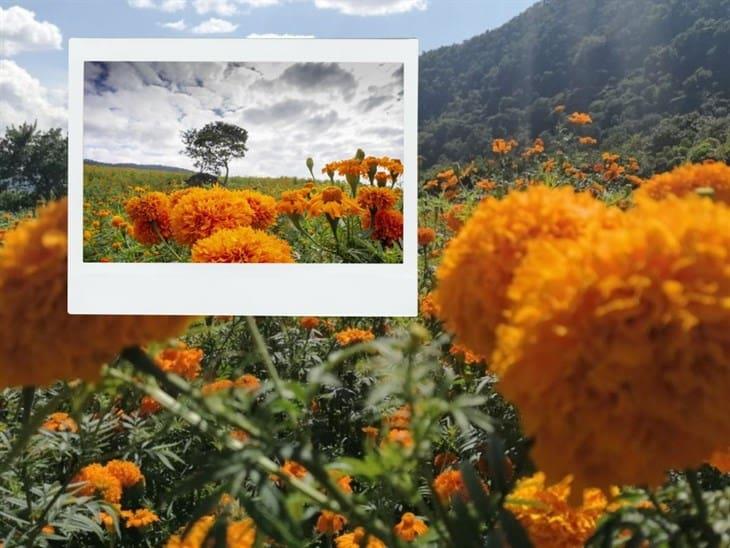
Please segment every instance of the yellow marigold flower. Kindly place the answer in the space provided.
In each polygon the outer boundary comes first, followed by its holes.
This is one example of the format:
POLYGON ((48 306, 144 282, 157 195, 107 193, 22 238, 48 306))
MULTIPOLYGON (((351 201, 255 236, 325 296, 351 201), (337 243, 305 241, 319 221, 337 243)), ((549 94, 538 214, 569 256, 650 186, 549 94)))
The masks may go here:
POLYGON ((368 534, 364 528, 359 527, 351 532, 335 538, 336 548, 386 548, 386 545, 380 540, 373 536, 368 534))
POLYGON ((49 431, 60 432, 70 432, 74 433, 78 432, 78 425, 66 412, 55 412, 47 417, 41 428, 49 431))
POLYGON ((597 144, 597 140, 595 138, 588 136, 583 136, 578 138, 579 143, 582 145, 590 146, 594 146, 597 144))
POLYGON ((462 204, 455 204, 442 216, 447 226, 452 232, 456 233, 460 231, 464 224, 464 212, 465 206, 462 204))
POLYGON ((308 197, 309 191, 303 192, 302 189, 297 190, 285 191, 281 193, 280 201, 277 204, 277 210, 280 215, 287 215, 296 218, 303 216, 308 211, 308 197))
POLYGON ((701 189, 712 189, 714 199, 730 206, 730 165, 719 162, 702 164, 688 164, 680 166, 668 172, 655 175, 643 183, 635 193, 637 200, 645 199, 662 200, 669 196, 683 196, 694 193, 701 189))
POLYGON ((359 215, 362 211, 357 202, 346 196, 342 189, 333 185, 324 189, 309 200, 308 207, 308 211, 310 215, 315 216, 325 215, 331 219, 338 219, 345 216, 355 215, 359 215))
POLYGON ((592 123, 592 119, 590 115, 586 113, 574 112, 568 116, 568 122, 577 125, 586 125, 592 123))
POLYGON ((403 236, 403 215, 398 211, 390 209, 381 209, 376 212, 372 218, 373 223, 371 226, 371 217, 367 214, 362 217, 362 226, 366 229, 371 229, 370 236, 373 240, 379 241, 385 247, 393 246, 394 242, 402 240, 403 236))
POLYGON ((430 244, 435 240, 436 236, 435 230, 429 227, 418 227, 418 245, 424 247, 430 244))
POLYGON ((335 338, 339 345, 344 347, 363 342, 367 342, 373 340, 375 337, 372 331, 353 328, 347 328, 335 334, 335 338))
POLYGON ((394 526, 394 531, 397 536, 403 540, 410 542, 427 532, 429 528, 425 523, 411 512, 407 512, 402 515, 400 522, 394 526))
POLYGON ((171 215, 172 232, 176 241, 182 244, 191 245, 200 240, 209 237, 222 229, 231 229, 251 225, 254 219, 254 213, 246 196, 241 193, 215 186, 209 189, 197 188, 181 197, 173 209, 171 215))
POLYGON ((226 545, 230 548, 251 548, 255 545, 257 533, 254 521, 249 517, 244 519, 230 522, 227 527, 226 534, 226 545))
POLYGON ((501 377, 499 388, 519 409, 526 435, 534 437, 533 460, 552 479, 573 473, 577 486, 660 485, 667 470, 697 466, 730 438, 730 416, 727 412, 727 395, 730 391, 730 268, 730 208, 692 195, 658 202, 646 200, 626 214, 624 226, 608 231, 598 231, 575 241, 543 242, 533 246, 514 277, 509 296, 513 309, 499 331, 492 366, 501 377))
POLYGON ((360 207, 367 210, 372 214, 379 210, 388 209, 392 208, 396 203, 398 199, 396 192, 388 188, 368 186, 363 186, 358 191, 357 198, 357 202, 360 207))
POLYGON ((172 234, 170 220, 170 207, 169 198, 163 192, 153 192, 130 198, 125 204, 125 209, 133 223, 133 237, 142 244, 149 245, 159 243, 161 238, 168 239, 172 234))
POLYGON ((251 226, 256 229, 265 230, 271 227, 276 220, 277 214, 277 200, 271 196, 252 190, 240 190, 235 193, 242 197, 248 202, 253 214, 251 226))
POLYGON ((144 477, 139 467, 134 463, 130 461, 118 460, 110 460, 105 466, 106 469, 110 474, 118 479, 123 488, 131 487, 141 482, 144 482, 144 477))
POLYGON ((553 189, 535 185, 524 192, 513 192, 503 199, 488 198, 482 201, 461 231, 448 245, 437 273, 438 287, 435 295, 441 318, 449 329, 456 334, 460 342, 477 354, 489 356, 494 348, 495 329, 502 322, 507 300, 507 293, 514 271, 525 255, 530 242, 541 238, 556 239, 570 239, 578 237, 591 222, 612 218, 619 215, 619 211, 609 211, 604 204, 585 194, 577 194, 570 188, 553 189))
POLYGON ((499 155, 504 155, 510 152, 518 143, 514 140, 507 140, 499 138, 492 141, 492 153, 499 155))
POLYGON ((115 476, 104 466, 97 463, 93 463, 82 468, 72 481, 73 484, 81 484, 75 489, 75 493, 81 496, 92 496, 99 494, 105 500, 110 503, 119 503, 122 495, 122 485, 119 479, 115 476))
POLYGON ((340 532, 344 527, 347 522, 346 516, 327 510, 323 510, 318 517, 316 524, 316 531, 320 534, 335 534, 340 532))
POLYGON ((158 367, 164 371, 170 373, 174 373, 186 379, 191 380, 197 378, 201 370, 201 362, 203 358, 203 351, 198 348, 168 348, 162 351, 156 356, 155 361, 158 367))
POLYGON ((126 221, 119 215, 114 215, 111 220, 111 225, 116 228, 125 228, 126 226, 126 221))
POLYGON ((583 494, 583 503, 577 507, 571 506, 568 501, 571 490, 571 477, 567 477, 555 485, 545 486, 545 474, 539 473, 519 480, 505 505, 521 523, 527 532, 535 548, 559 548, 583 546, 594 532, 598 520, 606 510, 608 504, 607 497, 598 489, 586 489, 583 494))
POLYGON ((317 328, 320 324, 320 319, 316 317, 306 316, 308 317, 303 317, 299 319, 299 323, 301 327, 307 330, 311 330, 317 328))
POLYGON ((724 473, 730 473, 730 445, 727 449, 723 450, 714 451, 711 456, 708 462, 713 466, 719 470, 724 473))
POLYGON ((202 548, 206 539, 215 522, 215 516, 208 515, 200 518, 189 528, 184 536, 178 535, 171 536, 166 545, 166 548, 202 548))
POLYGON ((141 400, 138 412, 140 416, 145 417, 158 413, 162 410, 162 405, 150 396, 144 396, 141 400))
POLYGON ((160 520, 156 513, 146 508, 134 510, 121 510, 120 515, 125 521, 125 528, 144 528, 160 520))
POLYGON ((81 378, 92 381, 97 379, 101 365, 112 359, 125 347, 165 339, 183 332, 189 322, 188 318, 174 317, 95 316, 67 315, 67 203, 63 200, 51 204, 39 211, 37 218, 24 221, 6 235, 5 243, 0 249, 0 331, 7 335, 0 338, 0 386, 47 385, 56 380, 81 378))
POLYGON ((219 230, 210 236, 199 240, 193 245, 191 256, 192 262, 201 263, 293 263, 292 250, 286 241, 265 232, 248 227, 219 230))
POLYGON ((464 482, 461 471, 450 469, 442 472, 434 479, 433 486, 433 490, 443 504, 449 503, 455 496, 459 496, 464 499, 468 499, 468 491, 464 482))

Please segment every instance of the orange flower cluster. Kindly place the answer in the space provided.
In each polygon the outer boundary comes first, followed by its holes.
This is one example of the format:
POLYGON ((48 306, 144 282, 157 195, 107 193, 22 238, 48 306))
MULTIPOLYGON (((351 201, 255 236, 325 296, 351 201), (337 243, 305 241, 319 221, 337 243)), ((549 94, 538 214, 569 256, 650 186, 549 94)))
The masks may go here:
POLYGON ((279 202, 277 204, 277 210, 280 215, 287 215, 295 219, 302 217, 308 210, 309 199, 311 191, 309 187, 303 187, 305 188, 282 192, 279 202))
POLYGON ((250 392, 254 392, 260 388, 260 380, 252 374, 245 374, 233 381, 229 379, 221 379, 207 384, 202 387, 201 391, 203 395, 208 395, 217 393, 226 390, 237 389, 243 389, 250 392))
POLYGON ((403 240, 403 215, 399 211, 392 209, 380 209, 372 217, 372 225, 370 216, 362 216, 362 224, 363 228, 371 230, 370 235, 372 239, 380 242, 385 247, 391 247, 395 242, 403 240))
POLYGON ((375 337, 371 330, 365 330, 354 328, 348 328, 335 334, 335 338, 339 345, 343 347, 363 342, 367 342, 373 340, 375 337))
POLYGON ((359 215, 362 211, 356 201, 348 197, 340 187, 331 186, 325 188, 310 199, 307 205, 307 210, 310 215, 315 216, 326 215, 332 222, 346 216, 359 215))
POLYGON ((158 243, 164 239, 168 239, 172 236, 170 213, 170 202, 168 196, 161 192, 152 192, 145 195, 132 197, 125 204, 125 209, 132 221, 132 233, 135 239, 146 246, 158 243))
POLYGON ((568 122, 575 125, 587 125, 592 123, 592 117, 588 113, 574 112, 568 116, 568 122))
POLYGON ((394 531, 398 537, 407 542, 410 542, 414 540, 418 537, 428 532, 428 526, 420 519, 411 512, 407 512, 402 515, 400 522, 394 527, 394 531))
POLYGON ((442 472, 434 479, 432 487, 434 492, 443 505, 450 503, 453 498, 457 496, 465 500, 468 499, 468 491, 464 482, 461 471, 453 469, 449 469, 442 472))
POLYGON ((133 463, 128 461, 114 460, 103 466, 98 463, 93 463, 82 468, 72 481, 73 484, 79 484, 75 489, 76 493, 83 496, 93 496, 98 494, 106 501, 113 504, 117 504, 121 501, 122 491, 127 488, 132 487, 145 480, 139 468, 133 463))
POLYGON ((191 256, 192 262, 203 263, 294 263, 291 248, 287 242, 263 231, 244 226, 239 228, 219 230, 208 237, 199 240, 193 245, 191 256))
POLYGON ((78 432, 78 425, 66 412, 55 412, 48 416, 41 427, 42 429, 55 432, 70 432, 74 433, 78 432))
POLYGON ((712 195, 714 199, 730 206, 730 166, 720 162, 702 164, 689 164, 678 167, 669 172, 655 175, 642 184, 635 194, 637 202, 643 199, 662 200, 670 196, 683 196, 704 191, 712 195))
POLYGON ((507 140, 499 138, 493 140, 491 146, 493 154, 500 155, 505 155, 512 151, 518 144, 516 140, 513 139, 507 140))
POLYGON ((434 229, 429 227, 418 227, 418 245, 424 247, 428 246, 430 244, 434 241, 436 237, 436 233, 434 229))
POLYGON ((545 147, 544 142, 541 138, 536 138, 532 146, 526 149, 523 153, 523 157, 528 158, 532 156, 541 154, 545 151, 545 147))
MULTIPOLYGON (((167 543, 165 548, 197 548, 209 545, 209 536, 216 522, 215 516, 206 515, 196 521, 182 533, 171 536, 167 543)), ((257 536, 255 524, 251 518, 244 518, 239 520, 229 521, 226 526, 225 545, 229 547, 242 548, 254 548, 257 536)))
POLYGON ((351 532, 335 538, 336 548, 387 548, 384 542, 373 536, 368 534, 364 528, 359 527, 351 532))
POLYGON ((174 373, 188 380, 192 380, 198 377, 201 370, 201 363, 203 356, 203 351, 198 348, 188 348, 183 345, 181 347, 173 348, 168 348, 160 352, 155 359, 156 363, 160 369, 166 372, 174 373))
POLYGON ((593 146, 597 145, 598 141, 594 138, 589 136, 583 136, 578 138, 579 143, 582 145, 589 146, 593 146))

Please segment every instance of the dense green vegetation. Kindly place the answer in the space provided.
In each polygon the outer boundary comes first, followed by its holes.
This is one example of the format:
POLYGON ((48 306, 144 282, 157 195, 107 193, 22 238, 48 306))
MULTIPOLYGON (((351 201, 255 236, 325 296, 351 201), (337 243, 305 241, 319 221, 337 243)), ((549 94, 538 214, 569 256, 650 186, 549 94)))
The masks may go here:
POLYGON ((523 141, 539 136, 548 141, 555 125, 553 107, 564 104, 568 112, 588 111, 595 121, 589 133, 604 147, 640 155, 644 169, 661 171, 687 160, 698 161, 709 157, 727 161, 730 157, 730 0, 543 0, 501 27, 460 44, 427 52, 421 57, 420 116, 420 151, 426 167, 449 161, 461 161, 484 153, 491 138, 513 137, 523 141))

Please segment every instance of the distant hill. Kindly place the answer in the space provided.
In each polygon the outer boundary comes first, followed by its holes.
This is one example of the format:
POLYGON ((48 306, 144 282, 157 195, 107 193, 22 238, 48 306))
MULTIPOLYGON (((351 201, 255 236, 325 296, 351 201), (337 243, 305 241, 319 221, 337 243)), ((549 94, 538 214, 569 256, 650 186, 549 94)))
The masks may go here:
POLYGON ((88 159, 84 159, 84 163, 90 165, 108 167, 133 169, 155 171, 171 172, 185 174, 192 174, 194 171, 176 167, 162 165, 150 164, 120 163, 106 163, 88 159))
POLYGON ((642 165, 661 170, 686 160, 730 155, 730 0, 543 0, 502 26, 459 44, 423 53, 420 65, 420 150, 425 168, 441 162, 464 160, 485 152, 492 137, 516 137, 524 142, 539 135, 549 138, 555 124, 553 108, 562 103, 568 111, 588 111, 595 121, 592 131, 606 148, 624 149, 646 156, 642 165))

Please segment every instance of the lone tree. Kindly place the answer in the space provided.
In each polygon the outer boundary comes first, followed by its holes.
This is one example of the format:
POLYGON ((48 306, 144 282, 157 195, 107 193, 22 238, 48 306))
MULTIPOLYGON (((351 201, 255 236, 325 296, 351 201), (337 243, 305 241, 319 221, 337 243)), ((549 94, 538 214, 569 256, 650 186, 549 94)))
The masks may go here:
POLYGON ((227 184, 229 173, 229 162, 235 158, 243 158, 247 150, 246 143, 249 133, 243 128, 233 124, 218 121, 210 123, 199 129, 190 129, 182 133, 182 138, 185 148, 184 153, 194 160, 194 164, 201 172, 210 171, 218 173, 223 169, 225 173, 223 185, 227 184))

